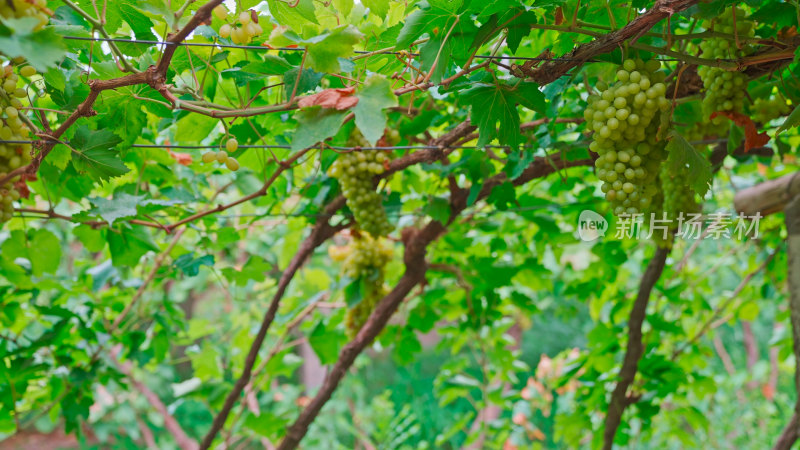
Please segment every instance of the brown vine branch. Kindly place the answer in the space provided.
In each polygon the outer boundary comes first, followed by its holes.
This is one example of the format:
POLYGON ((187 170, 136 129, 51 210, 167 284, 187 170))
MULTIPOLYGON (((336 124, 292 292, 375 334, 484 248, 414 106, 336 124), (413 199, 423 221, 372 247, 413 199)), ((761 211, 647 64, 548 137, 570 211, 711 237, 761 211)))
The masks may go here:
POLYGON ((187 435, 175 418, 172 416, 165 405, 158 396, 143 383, 135 378, 132 372, 132 368, 130 362, 121 363, 116 359, 120 348, 116 348, 111 350, 111 360, 118 370, 126 376, 133 387, 146 398, 149 403, 161 416, 164 420, 164 426, 171 434, 179 448, 183 450, 196 450, 198 446, 197 442, 187 435))
POLYGON ((666 248, 658 247, 648 266, 641 280, 639 289, 628 320, 628 343, 622 366, 620 370, 617 383, 611 395, 606 418, 603 436, 604 440, 603 449, 610 450, 613 446, 614 437, 621 422, 622 415, 629 402, 627 395, 628 389, 633 382, 638 370, 638 364, 644 351, 644 345, 642 339, 642 327, 646 314, 647 307, 652 290, 663 272, 666 260, 670 250, 666 248))
MULTIPOLYGON (((281 276, 276 291, 264 316, 260 327, 252 343, 244 364, 243 372, 237 380, 232 390, 226 398, 223 407, 214 419, 211 427, 200 444, 200 449, 204 450, 209 448, 218 432, 222 429, 229 414, 250 379, 252 371, 267 332, 275 317, 281 300, 290 282, 300 268, 317 247, 331 237, 344 226, 339 225, 335 226, 330 225, 328 220, 322 220, 315 225, 310 234, 303 242, 298 250, 281 276)), ((337 198, 326 207, 324 211, 328 214, 332 214, 343 206, 344 202, 337 198)))
POLYGON ((699 0, 658 0, 650 9, 617 31, 606 34, 593 41, 577 47, 563 58, 545 62, 538 67, 532 67, 535 62, 531 61, 521 66, 516 66, 524 75, 530 77, 539 84, 548 84, 556 80, 573 68, 581 65, 597 55, 610 52, 629 39, 634 41, 647 32, 657 23, 673 14, 684 10, 695 4, 699 0))

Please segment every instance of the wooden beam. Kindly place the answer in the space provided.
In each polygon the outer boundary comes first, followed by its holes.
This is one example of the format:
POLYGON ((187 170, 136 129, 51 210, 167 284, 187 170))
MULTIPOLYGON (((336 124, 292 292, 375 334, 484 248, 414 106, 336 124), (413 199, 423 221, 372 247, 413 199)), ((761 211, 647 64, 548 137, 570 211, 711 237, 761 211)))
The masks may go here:
POLYGON ((782 211, 790 200, 800 193, 800 172, 796 172, 776 179, 767 181, 743 190, 737 192, 734 198, 734 206, 736 211, 746 216, 752 216, 759 213, 763 216, 782 211))

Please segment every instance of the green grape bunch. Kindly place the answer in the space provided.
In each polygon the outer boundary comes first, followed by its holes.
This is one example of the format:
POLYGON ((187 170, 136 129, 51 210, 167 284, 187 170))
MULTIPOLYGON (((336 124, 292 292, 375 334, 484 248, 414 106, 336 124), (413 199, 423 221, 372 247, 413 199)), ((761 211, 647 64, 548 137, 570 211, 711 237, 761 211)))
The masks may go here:
MULTIPOLYGON (((748 79, 746 74, 709 66, 699 66, 698 71, 704 86, 705 94, 703 101, 703 112, 707 118, 716 111, 730 111, 739 113, 743 112, 748 79)), ((745 12, 738 8, 731 8, 717 18, 714 23, 710 22, 705 23, 706 28, 730 35, 732 38, 714 37, 706 39, 700 46, 703 58, 722 60, 739 58, 751 52, 750 46, 745 45, 740 49, 736 47, 736 39, 731 40, 735 35, 740 39, 751 38, 755 36, 755 29, 754 22, 745 19, 745 12)), ((718 116, 711 120, 715 124, 725 123, 726 118, 718 116)))
POLYGON ((786 99, 779 95, 778 96, 766 98, 759 98, 755 99, 750 110, 751 111, 750 116, 753 121, 759 124, 765 125, 773 120, 788 114, 792 110, 786 99))
POLYGON ((656 179, 661 163, 665 156, 664 143, 658 139, 660 113, 669 110, 670 104, 666 97, 665 73, 660 71, 660 63, 654 60, 646 61, 629 59, 623 62, 616 74, 617 82, 610 86, 598 83, 599 95, 590 95, 584 117, 590 130, 595 131, 589 149, 599 155, 595 163, 597 175, 603 183, 601 188, 616 215, 639 213, 648 209, 658 189, 656 179))
MULTIPOLYGON (((51 10, 47 8, 47 0, 4 0, 0 2, 0 17, 7 18, 14 18, 18 19, 27 17, 31 17, 39 20, 35 28, 34 26, 34 31, 41 29, 48 23, 49 17, 53 14, 51 10)), ((0 49, 1 54, 3 49, 0 49)))
POLYGON ((240 165, 236 159, 229 156, 229 152, 235 152, 239 146, 238 141, 234 138, 230 138, 226 141, 225 150, 221 150, 216 152, 211 151, 207 152, 202 155, 202 163, 209 164, 216 162, 223 164, 231 171, 237 171, 240 167, 240 165))
MULTIPOLYGON (((14 65, 8 64, 0 72, 0 80, 1 84, 0 93, 0 141, 28 141, 31 135, 29 129, 20 118, 20 111, 23 106, 22 99, 27 96, 25 89, 19 87, 19 82, 23 80, 14 71, 14 65)), ((28 164, 31 160, 31 154, 32 148, 30 144, 8 143, 0 143, 0 179, 4 178, 12 171, 28 164)), ((10 181, 0 187, 0 223, 10 220, 14 214, 13 202, 19 200, 22 195, 17 185, 10 181)), ((25 77, 31 77, 37 73, 33 67, 27 65, 20 68, 19 73, 25 77)))
POLYGON ((375 238, 367 234, 356 233, 350 245, 343 247, 329 247, 329 254, 333 260, 343 262, 342 269, 344 275, 353 280, 360 281, 364 287, 361 300, 354 306, 348 309, 345 319, 345 326, 349 337, 353 338, 363 326, 379 301, 387 294, 388 290, 384 284, 386 266, 393 257, 393 249, 385 239, 375 238))
POLYGON ((219 32, 220 37, 225 38, 230 38, 233 43, 237 45, 245 45, 250 43, 254 37, 263 34, 264 30, 259 23, 259 18, 256 12, 252 10, 241 11, 238 15, 235 15, 232 23, 228 23, 231 16, 224 5, 219 5, 213 9, 214 15, 219 19, 225 23, 220 27, 219 32))
MULTIPOLYGON (((384 236, 391 232, 393 227, 389 221, 382 203, 382 196, 374 188, 374 177, 386 171, 385 164, 391 159, 385 151, 355 149, 355 150, 340 154, 329 170, 329 175, 337 179, 348 205, 353 212, 356 221, 361 229, 374 236, 384 236)), ((370 145, 357 131, 350 141, 357 147, 370 145)))

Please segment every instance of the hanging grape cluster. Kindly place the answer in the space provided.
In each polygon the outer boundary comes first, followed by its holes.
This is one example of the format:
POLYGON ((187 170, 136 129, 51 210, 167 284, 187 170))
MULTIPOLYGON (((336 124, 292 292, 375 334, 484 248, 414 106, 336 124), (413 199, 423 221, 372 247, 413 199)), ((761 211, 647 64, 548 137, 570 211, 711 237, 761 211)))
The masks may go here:
MULTIPOLYGON (((360 228, 374 236, 385 236, 393 229, 382 203, 382 196, 374 189, 374 177, 384 172, 390 157, 385 151, 375 150, 362 150, 359 149, 340 154, 329 170, 329 175, 337 179, 348 204, 360 228)), ((351 136, 348 146, 358 147, 370 145, 357 129, 351 136)))
POLYGON ((671 162, 663 165, 660 176, 662 185, 663 205, 663 210, 673 225, 677 225, 677 221, 681 214, 685 217, 698 211, 699 207, 694 190, 690 186, 689 179, 691 175, 688 166, 681 164, 677 170, 671 162))
POLYGON ((661 162, 664 157, 664 144, 657 139, 659 111, 667 111, 671 104, 666 98, 665 74, 659 71, 660 65, 659 61, 626 60, 617 72, 617 82, 610 86, 598 85, 601 94, 589 96, 588 106, 584 114, 588 127, 594 131, 593 138, 589 148, 600 156, 595 163, 597 175, 603 183, 602 190, 614 209, 614 214, 635 214, 648 209, 658 189, 656 180, 661 162))
POLYGON ((345 325, 349 337, 353 338, 363 326, 377 304, 388 292, 384 284, 386 266, 393 256, 393 250, 385 239, 375 238, 367 234, 356 234, 350 245, 343 247, 329 247, 329 254, 333 260, 343 262, 342 268, 344 275, 356 282, 361 282, 361 300, 354 306, 348 310, 345 319, 345 325))
POLYGON ((755 122, 761 124, 767 124, 773 120, 789 113, 791 108, 787 103, 786 99, 779 95, 774 97, 764 98, 756 98, 751 108, 751 119, 755 122))
POLYGON ((229 18, 229 13, 227 9, 224 5, 218 5, 213 11, 216 17, 225 23, 220 28, 218 34, 223 38, 230 38, 233 43, 239 45, 245 45, 250 43, 253 38, 263 33, 263 29, 259 24, 259 19, 257 13, 252 10, 243 11, 236 15, 232 24, 227 22, 229 18))
MULTIPOLYGON (((697 71, 703 82, 705 93, 703 100, 703 111, 706 117, 717 111, 743 112, 746 87, 748 80, 746 75, 741 72, 733 72, 721 68, 706 66, 700 66, 697 71)), ((755 35, 754 22, 745 19, 743 10, 736 8, 731 8, 717 18, 716 23, 706 23, 706 28, 734 36, 734 32, 739 39, 751 38, 755 35)), ((742 49, 738 49, 734 40, 718 37, 712 37, 703 41, 700 45, 703 57, 710 59, 735 59, 743 56, 749 52, 749 46, 743 44, 742 49)), ((720 124, 726 121, 725 117, 718 116, 711 120, 716 124, 720 124)))
MULTIPOLYGON (((18 86, 21 77, 13 71, 14 65, 8 64, 1 69, 0 77, 2 84, 0 95, 0 141, 26 141, 30 139, 30 131, 20 118, 20 110, 23 106, 21 99, 27 97, 24 89, 18 86)), ((10 172, 29 163, 31 159, 31 144, 0 143, 0 178, 4 178, 10 172)), ((21 194, 11 181, 0 187, 0 223, 10 220, 13 214, 13 202, 19 200, 21 194)), ((20 69, 20 74, 26 77, 33 76, 36 72, 32 66, 25 66, 20 69)))
POLYGON ((53 14, 47 7, 47 0, 4 0, 0 2, 0 17, 7 18, 17 18, 32 17, 37 19, 38 23, 33 30, 38 30, 45 26, 49 20, 49 16, 53 14))
POLYGON ((202 155, 202 159, 203 163, 208 164, 215 162, 225 165, 230 171, 237 171, 240 167, 240 165, 236 159, 228 155, 229 152, 235 152, 238 148, 238 142, 235 138, 231 138, 226 141, 226 150, 221 150, 217 152, 207 152, 202 155))

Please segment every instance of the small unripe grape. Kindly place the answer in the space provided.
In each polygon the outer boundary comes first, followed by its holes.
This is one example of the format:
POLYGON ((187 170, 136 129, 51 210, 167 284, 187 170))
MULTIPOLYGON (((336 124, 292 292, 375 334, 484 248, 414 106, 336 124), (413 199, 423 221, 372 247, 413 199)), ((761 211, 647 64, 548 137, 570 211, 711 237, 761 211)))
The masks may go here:
POLYGON ((207 164, 215 161, 217 156, 215 152, 207 152, 202 155, 202 161, 207 164))
POLYGON ((223 163, 228 160, 228 155, 226 151, 222 150, 216 153, 215 157, 218 162, 223 163))
POLYGON ((20 70, 20 74, 26 77, 30 77, 36 74, 37 72, 35 68, 32 66, 28 65, 23 67, 20 70))
POLYGON ((226 145, 226 150, 229 152, 235 152, 238 148, 238 142, 235 138, 231 138, 227 140, 226 145))
POLYGON ((220 20, 224 21, 226 20, 228 16, 228 12, 227 8, 223 5, 219 4, 221 5, 216 6, 213 10, 214 15, 220 20))
POLYGON ((225 163, 227 168, 232 171, 237 171, 240 167, 239 163, 238 162, 235 158, 230 158, 230 157, 226 159, 225 163))
POLYGON ((238 18, 240 23, 244 26, 244 25, 251 23, 251 15, 249 11, 245 11, 240 13, 238 18))
POLYGON ((231 36, 231 32, 232 28, 229 24, 225 24, 220 27, 219 32, 219 36, 222 38, 227 38, 231 36))

